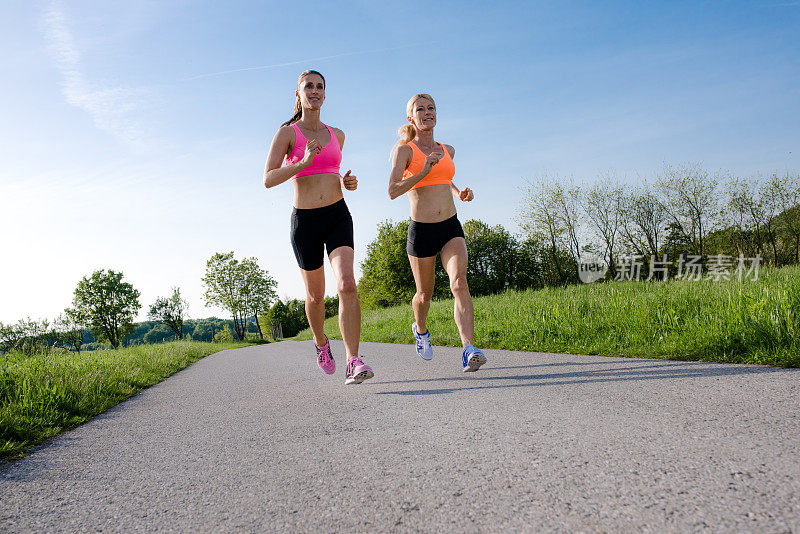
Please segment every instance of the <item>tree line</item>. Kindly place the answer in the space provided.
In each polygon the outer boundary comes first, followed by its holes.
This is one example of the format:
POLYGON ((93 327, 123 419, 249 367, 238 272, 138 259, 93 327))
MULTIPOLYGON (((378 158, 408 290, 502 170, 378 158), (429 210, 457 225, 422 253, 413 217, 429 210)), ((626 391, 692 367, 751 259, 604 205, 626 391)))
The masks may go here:
POLYGON ((624 184, 612 173, 601 174, 590 186, 580 187, 558 176, 544 175, 528 184, 520 211, 522 226, 529 237, 537 242, 551 259, 560 283, 574 283, 576 266, 583 257, 594 255, 603 259, 613 278, 620 256, 652 257, 673 262, 681 255, 694 255, 705 261, 712 255, 760 257, 763 263, 777 267, 800 262, 800 175, 795 172, 755 174, 743 177, 724 171, 711 172, 695 163, 676 166, 666 165, 650 180, 642 179, 634 186, 624 184))

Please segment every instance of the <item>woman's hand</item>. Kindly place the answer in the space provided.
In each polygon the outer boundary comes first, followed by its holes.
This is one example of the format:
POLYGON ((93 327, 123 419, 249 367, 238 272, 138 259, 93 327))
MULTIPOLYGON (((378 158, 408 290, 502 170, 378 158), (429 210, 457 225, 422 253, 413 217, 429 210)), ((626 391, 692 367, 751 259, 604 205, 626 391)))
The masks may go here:
POLYGON ((467 187, 463 188, 465 189, 459 191, 458 196, 461 201, 472 201, 474 197, 474 195, 471 189, 467 187))
POLYGON ((423 174, 428 174, 434 165, 438 163, 443 156, 442 152, 431 152, 425 159, 422 170, 423 174))
POLYGON ((351 170, 348 170, 346 174, 341 177, 341 181, 342 185, 345 189, 349 191, 353 191, 357 189, 357 185, 358 181, 356 176, 351 174, 351 170))
POLYGON ((304 166, 310 165, 313 160, 314 156, 321 152, 321 148, 319 143, 316 139, 312 139, 307 141, 304 156, 301 162, 304 166))

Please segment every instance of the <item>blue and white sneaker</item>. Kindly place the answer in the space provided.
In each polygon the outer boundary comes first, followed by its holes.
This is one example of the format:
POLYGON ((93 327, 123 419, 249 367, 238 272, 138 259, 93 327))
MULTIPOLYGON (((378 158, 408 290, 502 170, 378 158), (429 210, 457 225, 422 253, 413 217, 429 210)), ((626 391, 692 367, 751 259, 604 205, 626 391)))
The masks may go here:
POLYGON ((427 360, 431 360, 433 356, 433 351, 430 339, 430 333, 429 328, 426 333, 420 335, 417 331, 417 327, 416 323, 412 323, 412 329, 416 342, 416 350, 422 359, 427 360))
POLYGON ((482 365, 486 363, 487 359, 480 349, 476 348, 471 344, 467 344, 462 353, 462 358, 463 372, 476 372, 482 365))

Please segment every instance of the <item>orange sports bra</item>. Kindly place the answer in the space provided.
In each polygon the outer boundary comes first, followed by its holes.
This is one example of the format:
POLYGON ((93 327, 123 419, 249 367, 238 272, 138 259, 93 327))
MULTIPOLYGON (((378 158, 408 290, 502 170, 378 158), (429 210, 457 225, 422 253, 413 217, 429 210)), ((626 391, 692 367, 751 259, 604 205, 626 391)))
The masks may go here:
MULTIPOLYGON (((437 164, 433 166, 427 176, 426 176, 411 188, 412 189, 431 185, 450 184, 455 174, 455 168, 454 163, 447 149, 440 143, 436 143, 439 144, 444 154, 437 164)), ((403 172, 403 180, 420 172, 423 168, 426 156, 412 141, 408 143, 412 150, 412 158, 407 169, 403 172)))

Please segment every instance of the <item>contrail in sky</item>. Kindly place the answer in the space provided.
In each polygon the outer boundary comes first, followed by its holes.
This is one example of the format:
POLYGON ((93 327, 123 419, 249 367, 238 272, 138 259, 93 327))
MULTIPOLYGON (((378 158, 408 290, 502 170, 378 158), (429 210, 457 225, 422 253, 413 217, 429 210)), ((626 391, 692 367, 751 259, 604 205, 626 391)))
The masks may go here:
POLYGON ((431 44, 433 43, 424 43, 420 44, 406 45, 387 48, 350 52, 333 55, 275 64, 234 69, 204 74, 199 75, 184 79, 184 81, 188 81, 215 76, 232 73, 256 70, 260 70, 281 67, 313 62, 342 57, 356 55, 379 52, 403 49, 431 44))

